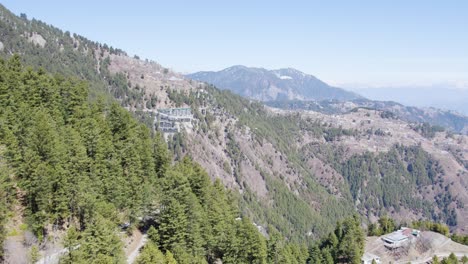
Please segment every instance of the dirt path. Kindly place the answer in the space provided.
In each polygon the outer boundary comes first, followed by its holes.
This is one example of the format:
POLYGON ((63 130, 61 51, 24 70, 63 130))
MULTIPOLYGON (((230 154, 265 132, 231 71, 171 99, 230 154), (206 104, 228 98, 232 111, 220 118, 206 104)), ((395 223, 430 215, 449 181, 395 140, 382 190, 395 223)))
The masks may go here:
MULTIPOLYGON (((63 255, 69 253, 68 248, 65 248, 58 251, 56 251, 53 253, 49 253, 47 254, 36 262, 36 264, 55 264, 59 263, 60 257, 63 255)), ((77 247, 76 247, 72 249, 76 249, 79 248, 79 244, 77 247)))
POLYGON ((147 243, 148 239, 146 234, 142 234, 139 230, 136 230, 132 236, 131 241, 126 247, 125 254, 126 252, 127 259, 127 263, 130 264, 134 262, 138 256, 140 252, 140 249, 147 243))

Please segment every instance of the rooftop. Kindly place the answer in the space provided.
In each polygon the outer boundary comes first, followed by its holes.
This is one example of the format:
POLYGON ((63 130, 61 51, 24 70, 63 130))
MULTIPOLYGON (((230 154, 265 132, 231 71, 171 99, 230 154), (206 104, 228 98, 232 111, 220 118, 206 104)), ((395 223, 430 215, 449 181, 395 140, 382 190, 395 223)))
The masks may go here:
POLYGON ((401 242, 408 239, 408 236, 404 234, 404 230, 398 230, 384 237, 383 236, 383 240, 389 243, 394 243, 401 242))

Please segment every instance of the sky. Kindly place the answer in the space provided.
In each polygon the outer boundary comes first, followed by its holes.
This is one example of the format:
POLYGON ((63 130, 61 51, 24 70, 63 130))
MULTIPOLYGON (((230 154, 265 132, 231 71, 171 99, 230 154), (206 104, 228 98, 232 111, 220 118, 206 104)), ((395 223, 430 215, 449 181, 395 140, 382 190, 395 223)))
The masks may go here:
POLYGON ((331 84, 352 87, 358 86, 365 87, 449 84, 468 89, 468 1, 417 1, 344 1, 253 1, 208 1, 204 0, 190 1, 171 0, 159 1, 95 1, 61 1, 44 0, 38 1, 2 0, 2 4, 17 14, 23 13, 57 27, 124 50, 130 54, 154 60, 177 71, 186 73, 204 70, 219 70, 234 65, 262 67, 269 69, 291 67, 313 75, 331 84))

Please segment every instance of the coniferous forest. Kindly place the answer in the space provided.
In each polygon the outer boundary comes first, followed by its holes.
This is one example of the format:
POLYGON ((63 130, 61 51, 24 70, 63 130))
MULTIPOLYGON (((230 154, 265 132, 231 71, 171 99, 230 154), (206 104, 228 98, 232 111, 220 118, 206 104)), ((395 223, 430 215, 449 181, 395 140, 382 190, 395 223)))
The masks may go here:
MULTIPOLYGON (((206 172, 188 157, 175 164, 171 164, 166 144, 159 134, 152 134, 148 128, 135 120, 130 113, 115 103, 107 104, 99 99, 89 101, 87 84, 83 81, 22 67, 18 55, 6 61, 0 60, 0 105, 0 123, 1 157, 2 165, 0 219, 3 223, 14 204, 21 203, 26 209, 26 222, 40 241, 52 232, 67 230, 63 245, 70 251, 61 259, 61 263, 122 263, 125 259, 117 232, 121 223, 130 223, 130 228, 147 228, 150 241, 143 249, 137 263, 211 263, 220 258, 224 263, 265 263, 275 259, 279 263, 304 263, 308 256, 307 247, 289 243, 272 229, 273 234, 268 241, 249 219, 240 215, 235 198, 217 181, 212 183, 206 172), (20 197, 13 195, 20 190, 20 197)), ((6 232, 2 229, 2 241, 6 232)))
MULTIPOLYGON (((148 234, 149 241, 142 250, 135 263, 214 263, 218 260, 228 263, 359 263, 364 249, 364 234, 359 216, 355 215, 337 223, 335 229, 323 238, 305 244, 289 242, 274 226, 268 226, 267 235, 262 234, 250 219, 242 215, 237 197, 225 189, 218 179, 213 183, 202 167, 186 156, 173 164, 166 143, 160 134, 152 131, 117 103, 89 96, 88 84, 84 81, 22 66, 19 55, 0 61, 0 137, 0 196, 1 243, 6 238, 5 222, 15 205, 24 206, 27 226, 41 242, 52 232, 64 232, 63 246, 68 250, 60 259, 60 263, 125 263, 122 240, 119 236, 123 223, 127 232, 139 228, 148 234)), ((357 170, 349 170, 352 160, 342 168, 345 176, 357 170)), ((431 164, 421 166, 432 170, 431 164)), ((409 174, 417 169, 408 169, 409 174)))
MULTIPOLYGON (((319 264, 360 263, 365 250, 365 235, 376 237, 391 233, 403 226, 438 233, 461 244, 468 245, 468 237, 464 231, 466 206, 464 193, 468 164, 465 157, 466 137, 426 123, 408 123, 393 112, 370 107, 356 107, 343 114, 340 109, 317 110, 321 104, 311 103, 313 114, 293 110, 309 103, 300 101, 284 109, 271 109, 259 101, 249 99, 207 83, 199 82, 147 59, 143 61, 136 55, 132 58, 124 51, 57 28, 23 14, 18 17, 0 4, 0 245, 0 263, 11 261, 10 256, 19 252, 11 249, 11 242, 18 242, 24 258, 20 263, 35 263, 49 254, 49 246, 58 252, 56 262, 63 263, 262 263, 319 264), (160 111, 170 108, 190 108, 190 119, 178 131, 163 134, 160 123, 160 111), (130 261, 132 251, 137 255, 130 261)), ((458 263, 455 254, 445 259, 432 259, 433 263, 458 263)), ((285 101, 271 104, 277 106, 289 103, 285 101)))

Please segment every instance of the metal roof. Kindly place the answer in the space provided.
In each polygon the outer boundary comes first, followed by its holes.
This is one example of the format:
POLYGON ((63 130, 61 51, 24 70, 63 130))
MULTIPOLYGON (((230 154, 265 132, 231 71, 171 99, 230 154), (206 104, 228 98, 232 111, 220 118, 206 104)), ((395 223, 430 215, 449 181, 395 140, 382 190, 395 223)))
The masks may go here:
POLYGON ((408 236, 407 236, 403 234, 402 230, 398 230, 388 235, 383 238, 384 240, 390 243, 400 242, 408 239, 408 236))

